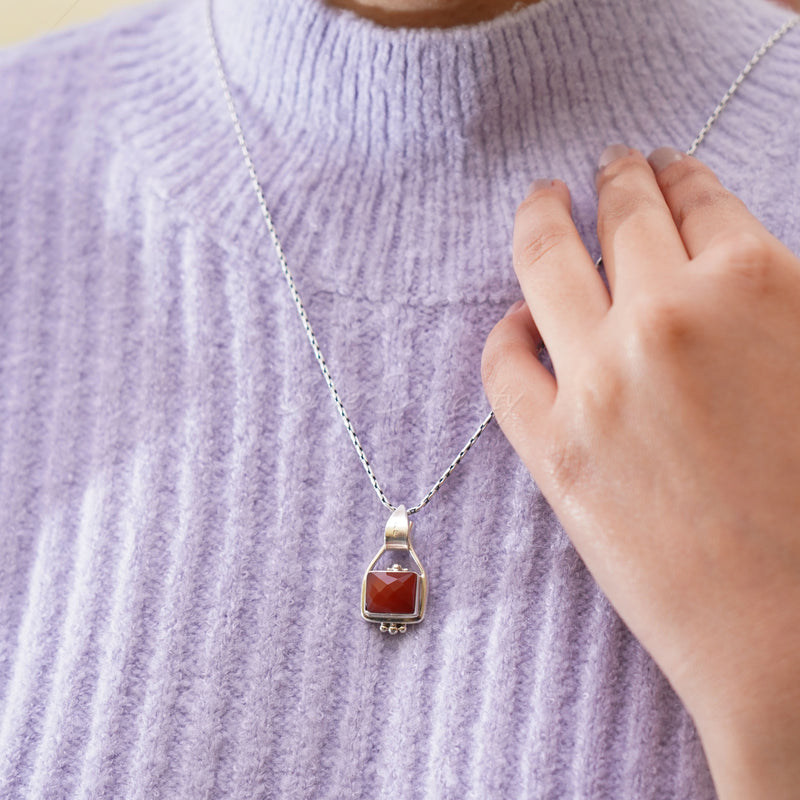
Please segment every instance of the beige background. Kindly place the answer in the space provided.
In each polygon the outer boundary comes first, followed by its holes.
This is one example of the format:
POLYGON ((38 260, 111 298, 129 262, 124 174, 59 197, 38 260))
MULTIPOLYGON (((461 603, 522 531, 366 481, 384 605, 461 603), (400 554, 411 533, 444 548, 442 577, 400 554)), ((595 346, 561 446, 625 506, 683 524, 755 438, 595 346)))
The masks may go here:
MULTIPOLYGON (((140 4, 146 0, 0 0, 0 46, 32 38, 55 29, 74 25, 104 15, 115 8, 131 5, 140 4)), ((800 0, 783 0, 784 5, 793 6, 800 11, 800 0)))
POLYGON ((0 0, 0 46, 17 42, 32 38, 56 29, 75 25, 103 15, 116 8, 143 3, 146 0, 0 0))

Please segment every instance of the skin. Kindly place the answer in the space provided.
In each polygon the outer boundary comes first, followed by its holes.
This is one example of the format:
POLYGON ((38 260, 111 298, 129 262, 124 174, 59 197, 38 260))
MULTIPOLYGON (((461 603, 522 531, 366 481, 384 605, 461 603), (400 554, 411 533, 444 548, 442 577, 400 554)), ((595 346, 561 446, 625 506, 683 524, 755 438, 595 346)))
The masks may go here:
MULTIPOLYGON (((533 4, 539 0, 323 0, 329 5, 353 11, 382 25, 390 27, 438 27, 443 28, 486 21, 515 8, 533 4)), ((779 4, 800 11, 800 0, 776 0, 779 4)))
MULTIPOLYGON (((484 386, 501 427, 562 522, 582 558, 623 619, 661 667, 695 720, 721 800, 796 799, 800 780, 800 516, 800 260, 770 234, 701 162, 666 147, 649 156, 616 144, 601 155, 598 173, 598 231, 611 292, 607 291, 572 222, 568 187, 561 181, 536 181, 516 213, 512 257, 524 298, 490 332, 481 361, 484 386), (556 376, 539 363, 539 349, 546 344, 556 376)), ((483 21, 514 8, 513 0, 327 0, 385 25, 446 27, 483 21)))
POLYGON ((486 21, 515 8, 532 4, 538 0, 325 0, 330 5, 351 10, 382 25, 390 27, 438 27, 443 28, 486 21))
POLYGON ((605 152, 597 178, 599 235, 611 291, 609 295, 571 220, 569 188, 561 181, 536 182, 516 213, 512 261, 526 302, 511 309, 488 336, 482 363, 483 383, 500 425, 557 514, 590 571, 628 625, 658 663, 696 721, 720 798, 727 800, 796 798, 800 779, 800 497, 797 486, 800 469, 800 259, 773 237, 700 161, 663 148, 646 159, 640 152, 618 145, 605 152), (543 342, 551 356, 555 377, 540 362, 537 351, 543 342))

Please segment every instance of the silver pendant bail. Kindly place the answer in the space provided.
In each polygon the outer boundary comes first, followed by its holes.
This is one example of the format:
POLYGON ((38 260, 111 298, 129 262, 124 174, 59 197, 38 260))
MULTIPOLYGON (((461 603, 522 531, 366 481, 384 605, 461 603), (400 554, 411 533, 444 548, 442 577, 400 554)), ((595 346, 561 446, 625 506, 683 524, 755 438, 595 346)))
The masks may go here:
POLYGON ((367 568, 362 582, 361 603, 361 614, 366 621, 380 624, 380 630, 391 634, 404 633, 407 625, 421 622, 424 615, 427 592, 427 575, 411 543, 410 532, 413 525, 404 506, 400 505, 392 513, 385 526, 384 543, 367 568), (375 570, 378 560, 387 551, 406 552, 417 568, 417 572, 394 563, 389 569, 375 570))

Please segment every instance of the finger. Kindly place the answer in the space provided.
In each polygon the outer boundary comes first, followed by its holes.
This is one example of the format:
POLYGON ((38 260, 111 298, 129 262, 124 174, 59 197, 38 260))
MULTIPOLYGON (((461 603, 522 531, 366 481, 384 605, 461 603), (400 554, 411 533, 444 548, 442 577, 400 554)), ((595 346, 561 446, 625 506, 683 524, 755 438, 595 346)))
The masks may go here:
POLYGON ((562 181, 536 181, 528 195, 518 208, 515 220, 513 238, 514 267, 531 314, 549 352, 556 372, 570 360, 570 352, 584 347, 586 339, 605 316, 610 306, 610 298, 590 256, 583 244, 572 220, 569 191, 562 181))
POLYGON ((666 201, 660 189, 653 170, 641 153, 624 145, 612 145, 604 151, 600 158, 596 180, 598 195, 598 236, 608 279, 615 303, 645 288, 651 287, 665 275, 672 275, 678 266, 688 263, 689 258, 666 201))
POLYGON ((711 169, 698 160, 672 148, 658 148, 651 153, 648 160, 688 253, 693 258, 718 241, 739 233, 764 234, 764 228, 750 212, 742 201, 724 187, 711 169))
POLYGON ((489 402, 504 433, 526 463, 531 463, 537 440, 548 427, 547 421, 556 396, 557 388, 555 378, 538 359, 542 339, 526 304, 514 309, 514 305, 507 316, 498 322, 488 336, 482 355, 481 371, 484 388, 489 402))

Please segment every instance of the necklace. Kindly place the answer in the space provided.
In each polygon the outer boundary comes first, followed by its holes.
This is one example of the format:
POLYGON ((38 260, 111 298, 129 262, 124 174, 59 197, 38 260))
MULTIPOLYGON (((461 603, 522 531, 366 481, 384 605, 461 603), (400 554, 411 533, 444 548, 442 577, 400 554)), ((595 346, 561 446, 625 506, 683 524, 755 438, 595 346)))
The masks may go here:
MULTIPOLYGON (((276 232, 236 110, 222 62, 214 30, 212 0, 206 0, 206 20, 215 64, 239 145, 243 155, 259 205, 295 306, 330 393, 360 460, 381 503, 392 512, 385 528, 383 544, 366 569, 361 587, 361 615, 366 620, 380 625, 380 630, 391 634, 404 633, 408 625, 421 622, 424 616, 428 587, 427 574, 413 547, 410 535, 412 524, 408 516, 422 510, 455 469, 493 419, 493 411, 488 414, 434 485, 418 504, 409 508, 390 503, 378 481, 342 402, 309 320, 276 232), (407 555, 416 567, 416 571, 396 564, 384 570, 375 569, 379 560, 386 551, 398 551, 407 555)), ((778 28, 756 52, 728 89, 687 151, 687 155, 693 155, 736 92, 758 62, 785 34, 800 22, 800 16, 795 16, 778 28)), ((597 261, 597 268, 602 264, 602 258, 597 261)))

